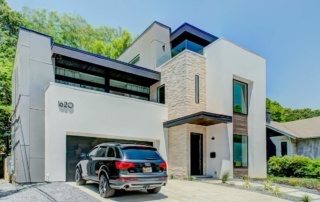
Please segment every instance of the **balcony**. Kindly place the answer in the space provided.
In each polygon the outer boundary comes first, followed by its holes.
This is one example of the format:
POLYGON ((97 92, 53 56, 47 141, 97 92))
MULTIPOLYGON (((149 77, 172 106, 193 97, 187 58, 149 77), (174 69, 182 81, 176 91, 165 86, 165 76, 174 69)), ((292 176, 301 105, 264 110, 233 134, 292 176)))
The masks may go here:
POLYGON ((178 45, 173 48, 171 52, 172 56, 173 57, 174 57, 184 50, 187 49, 191 51, 195 52, 202 55, 203 54, 203 50, 204 46, 202 46, 191 41, 186 39, 186 40, 183 41, 178 45))

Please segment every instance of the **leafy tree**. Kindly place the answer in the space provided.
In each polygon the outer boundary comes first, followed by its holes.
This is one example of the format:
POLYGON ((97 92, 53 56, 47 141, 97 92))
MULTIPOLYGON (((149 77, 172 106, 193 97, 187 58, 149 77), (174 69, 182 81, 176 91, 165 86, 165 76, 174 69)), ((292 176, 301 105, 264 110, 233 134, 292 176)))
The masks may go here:
POLYGON ((315 117, 320 116, 320 110, 313 110, 309 108, 297 109, 285 108, 281 106, 278 102, 274 101, 271 100, 267 98, 266 101, 266 107, 269 111, 270 110, 272 120, 274 121, 281 122, 286 122, 304 119, 311 118, 315 117))
POLYGON ((132 38, 129 32, 120 28, 116 29, 104 26, 96 28, 87 23, 85 19, 78 15, 68 14, 67 13, 61 14, 54 11, 49 11, 42 9, 37 10, 28 8, 23 8, 22 15, 26 20, 24 25, 25 27, 48 35, 54 37, 54 42, 59 43, 98 54, 113 58, 117 58, 132 42, 132 38))

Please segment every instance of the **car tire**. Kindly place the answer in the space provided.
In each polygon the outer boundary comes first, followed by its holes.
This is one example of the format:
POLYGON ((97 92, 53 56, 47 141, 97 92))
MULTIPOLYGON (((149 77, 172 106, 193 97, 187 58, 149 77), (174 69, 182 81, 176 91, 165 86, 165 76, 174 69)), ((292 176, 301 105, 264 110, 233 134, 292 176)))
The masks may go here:
POLYGON ((82 177, 82 175, 78 167, 76 170, 75 176, 75 180, 77 185, 85 185, 86 183, 86 179, 85 181, 82 177))
POLYGON ((101 197, 106 198, 113 196, 115 194, 115 190, 111 188, 110 188, 108 180, 104 174, 102 174, 99 179, 99 192, 101 197))
POLYGON ((161 189, 161 187, 157 187, 152 189, 147 189, 147 192, 151 194, 154 194, 158 193, 161 189))

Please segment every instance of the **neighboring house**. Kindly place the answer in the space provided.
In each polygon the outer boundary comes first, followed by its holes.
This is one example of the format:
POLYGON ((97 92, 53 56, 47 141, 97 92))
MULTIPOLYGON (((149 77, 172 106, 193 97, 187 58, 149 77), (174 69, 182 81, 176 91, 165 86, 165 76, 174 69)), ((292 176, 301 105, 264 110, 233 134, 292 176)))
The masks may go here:
POLYGON ((246 174, 256 178, 266 178, 265 100, 266 96, 266 63, 265 59, 227 40, 212 35, 186 23, 173 32, 170 27, 154 21, 117 60, 112 59, 55 43, 51 37, 26 29, 20 29, 12 80, 13 115, 12 120, 12 153, 14 160, 12 167, 15 182, 70 181, 74 180, 75 165, 84 153, 88 153, 92 147, 102 142, 133 142, 154 145, 168 163, 168 173, 180 177, 191 175, 208 175, 219 178, 225 172, 229 172, 230 176, 246 174))
POLYGON ((310 158, 316 158, 320 157, 320 117, 311 118, 283 123, 279 123, 271 120, 267 123, 267 157, 268 159, 272 156, 296 155, 294 154, 306 156, 310 158))

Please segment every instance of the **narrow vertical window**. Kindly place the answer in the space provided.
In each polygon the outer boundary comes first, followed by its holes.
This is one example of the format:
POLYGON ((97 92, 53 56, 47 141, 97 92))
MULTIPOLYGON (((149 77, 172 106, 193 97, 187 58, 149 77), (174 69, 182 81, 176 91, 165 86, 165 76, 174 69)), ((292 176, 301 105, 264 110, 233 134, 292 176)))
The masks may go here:
POLYGON ((195 75, 195 103, 199 103, 199 76, 197 75, 195 75))
POLYGON ((165 85, 161 85, 163 86, 159 86, 157 89, 157 102, 160 103, 165 104, 165 85))
POLYGON ((234 167, 237 168, 244 168, 248 167, 248 137, 243 135, 234 134, 233 139, 233 155, 234 167))
POLYGON ((247 84, 239 81, 234 80, 233 87, 233 108, 234 112, 238 113, 247 114, 248 99, 247 98, 247 84))
POLYGON ((140 58, 140 54, 138 54, 138 55, 134 57, 130 62, 129 60, 129 64, 137 64, 135 63, 139 62, 140 58))

